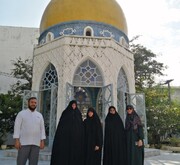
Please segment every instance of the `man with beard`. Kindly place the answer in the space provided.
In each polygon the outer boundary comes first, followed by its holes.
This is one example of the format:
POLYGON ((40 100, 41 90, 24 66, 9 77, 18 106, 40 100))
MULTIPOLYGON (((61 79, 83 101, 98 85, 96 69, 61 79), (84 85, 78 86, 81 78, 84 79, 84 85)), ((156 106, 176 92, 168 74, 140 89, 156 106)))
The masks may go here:
POLYGON ((28 159, 29 161, 29 165, 37 165, 38 163, 39 150, 44 148, 44 140, 46 137, 45 135, 44 120, 41 114, 42 113, 40 113, 36 111, 37 103, 37 99, 34 97, 32 97, 28 99, 28 109, 20 111, 17 116, 15 121, 14 132, 13 138, 15 139, 15 147, 18 151, 17 161, 17 165, 25 165, 27 161, 28 159))

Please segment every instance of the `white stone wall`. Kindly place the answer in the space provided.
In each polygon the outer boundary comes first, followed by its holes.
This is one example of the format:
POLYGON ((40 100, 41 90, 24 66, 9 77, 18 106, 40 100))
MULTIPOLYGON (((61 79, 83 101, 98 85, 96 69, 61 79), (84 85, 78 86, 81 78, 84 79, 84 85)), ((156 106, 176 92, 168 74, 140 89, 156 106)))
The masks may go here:
POLYGON ((47 66, 51 63, 55 66, 58 76, 58 80, 59 84, 58 89, 58 106, 57 119, 61 114, 62 110, 66 107, 65 103, 66 91, 66 82, 72 83, 74 74, 79 65, 88 59, 95 63, 99 68, 102 74, 104 82, 104 86, 109 84, 113 84, 113 92, 114 104, 116 107, 117 97, 117 81, 119 72, 122 66, 126 74, 129 84, 129 93, 135 93, 134 78, 134 61, 133 56, 130 51, 124 48, 113 40, 109 38, 105 39, 106 38, 99 38, 77 37, 70 36, 68 37, 64 37, 60 38, 41 46, 35 48, 34 55, 33 81, 32 90, 39 90, 39 86, 41 81, 42 76, 47 66))
MULTIPOLYGON (((19 56, 20 57, 23 59, 32 58, 33 56, 33 52, 34 44, 35 46, 38 42, 37 38, 39 37, 39 29, 37 28, 17 27, 4 26, 0 26, 0 58, 1 56, 0 65, 0 74, 5 73, 10 73, 13 68, 12 64, 12 60, 16 60, 19 56)), ((0 76, 0 93, 7 93, 7 89, 8 91, 10 89, 10 85, 14 83, 14 79, 12 77, 8 77, 4 78, 4 76, 0 76), (8 85, 3 85, 7 82, 8 85)))

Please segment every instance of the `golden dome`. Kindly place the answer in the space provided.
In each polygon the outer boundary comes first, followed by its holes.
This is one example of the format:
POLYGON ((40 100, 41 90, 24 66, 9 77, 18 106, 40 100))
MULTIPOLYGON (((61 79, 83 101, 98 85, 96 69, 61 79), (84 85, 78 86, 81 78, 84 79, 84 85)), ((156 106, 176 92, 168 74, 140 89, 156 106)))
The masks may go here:
POLYGON ((113 26, 119 29, 125 33, 127 36, 127 26, 125 17, 123 12, 121 8, 116 1, 117 0, 51 0, 47 7, 46 8, 42 17, 40 25, 40 31, 41 33, 48 28, 57 24, 64 23, 62 22, 77 21, 94 21, 108 24, 113 26))

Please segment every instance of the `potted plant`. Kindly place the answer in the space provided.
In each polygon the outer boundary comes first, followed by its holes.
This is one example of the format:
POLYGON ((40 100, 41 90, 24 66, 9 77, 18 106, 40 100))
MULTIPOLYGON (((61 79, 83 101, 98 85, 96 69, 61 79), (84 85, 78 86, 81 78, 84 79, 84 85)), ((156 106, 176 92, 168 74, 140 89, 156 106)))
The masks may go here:
POLYGON ((7 148, 7 145, 6 144, 2 144, 1 146, 1 150, 2 148, 3 150, 7 148))

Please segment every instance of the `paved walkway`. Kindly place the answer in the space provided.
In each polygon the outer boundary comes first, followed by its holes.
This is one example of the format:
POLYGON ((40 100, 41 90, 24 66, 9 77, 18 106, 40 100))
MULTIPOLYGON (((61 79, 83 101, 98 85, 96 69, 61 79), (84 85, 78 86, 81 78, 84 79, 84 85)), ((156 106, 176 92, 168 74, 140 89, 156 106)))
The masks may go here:
POLYGON ((161 154, 158 156, 150 157, 145 159, 145 165, 180 165, 180 153, 176 153, 161 151, 161 154))
MULTIPOLYGON (((173 153, 162 151, 161 150, 161 154, 158 156, 156 156, 145 158, 145 162, 144 165, 180 165, 180 153, 173 153)), ((4 151, 2 150, 0 150, 0 165, 16 165, 16 159, 12 157, 5 157, 4 155, 4 151)), ((39 161, 38 165, 48 165, 50 164, 49 161, 39 161)))

